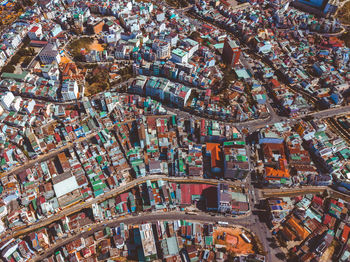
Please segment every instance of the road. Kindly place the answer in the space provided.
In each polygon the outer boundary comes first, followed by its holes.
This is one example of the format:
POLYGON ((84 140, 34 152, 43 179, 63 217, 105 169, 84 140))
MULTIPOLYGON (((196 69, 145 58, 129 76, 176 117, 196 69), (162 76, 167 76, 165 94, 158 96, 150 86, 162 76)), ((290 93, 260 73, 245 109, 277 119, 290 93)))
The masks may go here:
MULTIPOLYGON (((47 226, 49 224, 61 219, 62 217, 71 215, 81 210, 86 208, 90 208, 92 204, 96 203, 100 203, 108 199, 125 192, 136 186, 145 182, 148 180, 152 181, 156 181, 161 180, 178 183, 204 183, 214 185, 216 185, 222 181, 212 179, 208 179, 193 177, 195 178, 177 177, 169 177, 165 175, 153 175, 150 176, 138 178, 116 188, 104 194, 89 201, 85 202, 80 202, 72 206, 68 207, 46 219, 37 221, 37 222, 27 225, 23 228, 9 232, 8 231, 1 235, 0 234, 0 238, 3 241, 8 240, 13 237, 17 237, 25 234, 41 227, 47 226)), ((226 181, 225 183, 232 187, 240 187, 240 182, 238 181, 234 182, 230 181, 226 181)))
MULTIPOLYGON (((243 219, 239 219, 230 217, 218 216, 213 216, 202 213, 200 213, 197 215, 190 215, 183 212, 177 211, 172 212, 152 213, 143 213, 142 215, 119 218, 114 219, 108 222, 104 222, 96 224, 90 226, 91 230, 87 231, 82 230, 81 232, 58 242, 47 250, 45 250, 45 254, 37 256, 32 260, 37 261, 42 261, 46 257, 51 255, 59 248, 78 238, 86 238, 91 235, 98 231, 102 230, 107 226, 112 228, 120 225, 121 223, 130 224, 155 223, 153 222, 168 220, 179 220, 196 221, 204 223, 216 223, 219 221, 228 222, 230 226, 240 225, 249 229, 249 230, 260 238, 260 234, 265 232, 265 230, 259 227, 256 227, 254 221, 256 221, 254 218, 249 220, 243 219)), ((272 259, 267 261, 273 261, 272 259)))
MULTIPOLYGON (((248 128, 252 132, 268 125, 271 125, 279 122, 288 121, 297 121, 305 117, 310 116, 319 119, 329 118, 334 116, 350 114, 350 106, 341 106, 324 110, 313 112, 306 114, 301 115, 291 118, 280 116, 277 115, 271 105, 267 103, 268 108, 270 112, 270 117, 267 119, 263 119, 251 120, 243 122, 236 123, 228 122, 220 120, 215 120, 220 123, 229 125, 238 128, 248 128)), ((163 105, 169 112, 175 114, 180 117, 187 119, 193 119, 197 120, 208 119, 193 114, 189 112, 163 105)))
MULTIPOLYGON (((218 120, 217 121, 221 123, 230 125, 237 128, 248 128, 250 132, 253 132, 268 125, 271 125, 283 121, 288 121, 295 122, 307 116, 311 116, 318 119, 330 118, 334 116, 342 115, 350 113, 350 106, 343 106, 337 107, 315 112, 310 113, 291 118, 282 117, 277 115, 271 105, 267 103, 268 108, 271 116, 267 119, 262 119, 252 120, 244 122, 238 123, 227 122, 218 120)), ((21 172, 37 163, 48 160, 48 159, 52 158, 64 150, 72 147, 74 143, 68 142, 68 144, 60 148, 54 150, 44 155, 40 155, 37 159, 31 160, 20 166, 16 167, 9 171, 1 174, 0 177, 12 174, 21 172)), ((202 117, 194 115, 188 112, 175 108, 163 105, 169 112, 175 114, 179 117, 187 119, 194 119, 198 120, 207 119, 202 117)), ((102 130, 98 130, 84 138, 79 138, 75 143, 84 141, 92 137, 102 130)), ((134 79, 129 79, 129 80, 119 84, 112 88, 115 89, 126 84, 130 84, 134 79)), ((104 94, 100 93, 95 96, 96 98, 104 94)), ((127 122, 134 121, 135 119, 130 120, 125 121, 127 122)), ((75 104, 77 102, 70 102, 75 104)), ((108 128, 110 129, 114 127, 108 128)))
POLYGON ((257 190, 259 198, 260 199, 264 199, 274 197, 285 197, 290 196, 303 195, 311 193, 311 194, 322 193, 326 190, 332 191, 334 190, 330 188, 325 186, 301 186, 303 187, 287 188, 283 188, 283 191, 279 188, 273 189, 269 188, 259 189, 257 190))

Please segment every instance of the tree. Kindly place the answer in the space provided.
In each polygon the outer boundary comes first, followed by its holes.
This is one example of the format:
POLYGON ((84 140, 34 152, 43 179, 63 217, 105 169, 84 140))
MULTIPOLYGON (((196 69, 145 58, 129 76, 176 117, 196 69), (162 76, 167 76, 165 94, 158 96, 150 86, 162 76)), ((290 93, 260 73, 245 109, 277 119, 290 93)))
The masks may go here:
POLYGON ((30 47, 29 50, 29 51, 32 57, 33 56, 36 54, 36 53, 34 48, 30 47))
POLYGON ((26 57, 23 62, 22 65, 22 67, 27 67, 32 60, 32 57, 26 57))
POLYGON ((15 54, 12 58, 10 62, 11 65, 15 65, 18 64, 19 60, 20 62, 21 56, 19 54, 15 54))
POLYGON ((15 71, 15 67, 13 65, 9 65, 9 64, 5 66, 2 68, 2 73, 6 72, 9 73, 13 73, 15 71))

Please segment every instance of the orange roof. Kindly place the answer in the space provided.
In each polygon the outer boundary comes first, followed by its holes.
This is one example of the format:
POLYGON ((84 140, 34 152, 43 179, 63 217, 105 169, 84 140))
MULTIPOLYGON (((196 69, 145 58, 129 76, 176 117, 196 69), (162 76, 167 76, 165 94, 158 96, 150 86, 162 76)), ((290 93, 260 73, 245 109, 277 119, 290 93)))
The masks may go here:
POLYGON ((289 171, 287 167, 287 161, 285 158, 281 158, 280 157, 279 162, 280 169, 275 169, 271 167, 265 167, 266 177, 267 180, 271 180, 285 178, 289 178, 290 176, 289 171))
POLYGON ((310 234, 306 229, 306 228, 303 227, 297 223, 293 217, 291 217, 287 222, 291 228, 295 230, 299 237, 303 240, 310 234))
POLYGON ((283 171, 283 170, 276 169, 269 167, 265 167, 266 177, 267 180, 279 179, 284 178, 289 178, 290 176, 288 170, 283 171))
POLYGON ((219 153, 221 151, 219 147, 221 145, 217 143, 208 143, 207 142, 206 147, 207 152, 210 152, 211 156, 211 167, 216 167, 216 161, 220 160, 219 153))

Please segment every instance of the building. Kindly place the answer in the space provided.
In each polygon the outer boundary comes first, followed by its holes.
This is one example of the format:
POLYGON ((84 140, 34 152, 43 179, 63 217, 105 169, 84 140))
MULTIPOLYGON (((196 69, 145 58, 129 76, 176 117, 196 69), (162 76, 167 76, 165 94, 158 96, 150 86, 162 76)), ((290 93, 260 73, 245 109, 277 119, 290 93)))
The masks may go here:
POLYGON ((100 21, 96 23, 97 24, 92 25, 92 29, 94 34, 98 34, 102 32, 104 24, 105 24, 103 20, 100 21))
POLYGON ((152 225, 150 224, 143 224, 139 227, 142 244, 145 260, 146 261, 152 261, 157 259, 157 251, 153 234, 152 225))
POLYGON ((228 185, 226 184, 219 183, 217 189, 218 208, 218 212, 223 213, 230 213, 232 209, 231 200, 232 202, 232 196, 229 191, 228 185))
POLYGON ((152 47, 155 51, 158 59, 162 59, 169 58, 170 56, 171 47, 170 49, 170 43, 161 41, 155 41, 152 45, 152 47))
POLYGON ((10 107, 15 98, 12 92, 6 92, 5 94, 1 96, 1 98, 0 102, 3 108, 7 110, 8 111, 10 111, 10 107))
POLYGON ((77 182, 76 177, 68 172, 66 172, 58 176, 53 177, 53 188, 56 196, 58 200, 60 206, 63 207, 74 203, 82 199, 82 196, 77 182))
POLYGON ((188 63, 189 55, 189 53, 188 52, 183 50, 179 48, 178 48, 174 50, 173 50, 171 54, 171 60, 177 63, 188 63))
POLYGON ((237 64, 238 64, 240 58, 241 50, 240 48, 235 41, 230 39, 231 38, 226 38, 224 44, 222 57, 224 62, 233 66, 237 64))
POLYGON ((65 80, 62 84, 61 94, 64 101, 74 100, 79 98, 79 89, 76 81, 69 80, 65 80))
POLYGON ((221 153, 220 144, 216 143, 207 143, 206 146, 206 153, 209 157, 210 155, 210 162, 211 170, 213 173, 217 173, 221 172, 221 168, 219 163, 220 161, 220 155, 221 153))
POLYGON ((28 33, 28 35, 29 39, 34 40, 36 40, 41 39, 42 33, 42 28, 41 24, 40 24, 33 26, 31 29, 28 33))
POLYGON ((21 109, 21 105, 23 100, 22 98, 18 96, 18 97, 15 98, 11 106, 12 110, 17 112, 21 109))
POLYGON ((191 58, 194 54, 197 50, 198 52, 199 47, 199 43, 196 41, 189 38, 187 38, 183 40, 183 45, 184 43, 185 47, 188 52, 188 57, 191 58))
POLYGON ((224 171, 224 177, 231 179, 243 179, 246 175, 249 170, 249 161, 246 150, 244 141, 227 141, 223 143, 223 149, 224 171))
POLYGON ((60 63, 61 59, 60 55, 59 54, 57 46, 53 43, 49 43, 40 51, 39 56, 40 61, 44 64, 50 64, 54 62, 55 62, 58 64, 60 63))
POLYGON ((275 181, 273 182, 277 182, 281 184, 285 184, 290 182, 290 173, 289 173, 287 160, 284 158, 279 158, 277 167, 273 167, 265 166, 265 171, 264 175, 266 180, 270 182, 275 181))

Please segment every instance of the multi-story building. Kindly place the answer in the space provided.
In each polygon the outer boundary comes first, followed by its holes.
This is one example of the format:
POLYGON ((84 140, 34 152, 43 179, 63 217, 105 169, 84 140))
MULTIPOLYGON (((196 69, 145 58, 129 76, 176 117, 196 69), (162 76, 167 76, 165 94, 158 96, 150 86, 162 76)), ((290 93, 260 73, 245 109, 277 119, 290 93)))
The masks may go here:
POLYGON ((151 224, 144 224, 139 227, 142 244, 144 254, 145 258, 145 261, 149 261, 156 260, 157 258, 157 250, 155 244, 153 233, 152 226, 151 224))
POLYGON ((178 48, 172 51, 172 58, 171 56, 172 61, 179 63, 188 63, 189 55, 189 53, 188 52, 183 50, 179 48, 178 48))
POLYGON ((1 98, 0 102, 3 108, 9 111, 10 111, 10 107, 15 98, 12 92, 6 92, 5 94, 1 96, 1 98))
POLYGON ((155 51, 158 59, 162 59, 169 58, 170 56, 171 47, 170 49, 170 43, 161 41, 155 41, 152 45, 152 47, 155 51))
POLYGON ((57 46, 53 43, 49 43, 40 51, 39 56, 40 61, 44 64, 50 64, 54 62, 58 63, 59 64, 61 60, 61 58, 59 54, 57 46))
POLYGON ((65 101, 77 99, 79 98, 79 89, 76 81, 68 80, 67 80, 62 83, 62 87, 61 92, 63 100, 65 101))
POLYGON ((42 34, 42 28, 41 24, 39 24, 34 26, 30 29, 32 30, 29 30, 28 35, 29 39, 33 40, 37 40, 41 38, 42 34))
POLYGON ((218 186, 217 190, 218 208, 218 212, 223 213, 230 213, 232 209, 231 200, 232 202, 232 196, 229 192, 229 189, 227 184, 225 184, 219 183, 218 186))
POLYGON ((223 52, 222 57, 225 63, 229 64, 232 66, 236 65, 239 61, 241 51, 239 47, 235 41, 228 38, 226 38, 224 44, 223 52))

